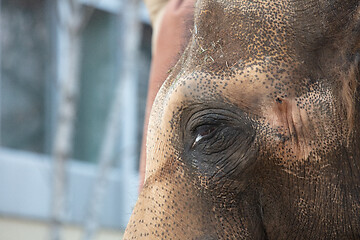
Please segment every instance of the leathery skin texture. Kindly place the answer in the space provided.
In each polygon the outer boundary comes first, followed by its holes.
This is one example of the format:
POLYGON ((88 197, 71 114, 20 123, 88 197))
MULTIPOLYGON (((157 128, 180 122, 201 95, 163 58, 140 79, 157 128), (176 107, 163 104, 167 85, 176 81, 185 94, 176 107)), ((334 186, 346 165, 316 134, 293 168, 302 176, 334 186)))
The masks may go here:
POLYGON ((256 1, 234 0, 197 0, 195 7, 194 24, 190 41, 183 55, 158 93, 151 114, 147 142, 147 160, 145 184, 134 210, 123 239, 360 239, 360 123, 359 74, 360 20, 359 1, 349 0, 260 0, 256 1))

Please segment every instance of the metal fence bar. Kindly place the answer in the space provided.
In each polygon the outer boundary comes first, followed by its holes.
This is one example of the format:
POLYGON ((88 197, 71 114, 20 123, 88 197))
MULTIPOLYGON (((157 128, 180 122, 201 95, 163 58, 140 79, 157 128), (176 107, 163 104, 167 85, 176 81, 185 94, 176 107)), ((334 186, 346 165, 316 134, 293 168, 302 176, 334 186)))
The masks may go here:
MULTIPOLYGON (((0 30, 0 146, 1 148, 2 142, 1 144, 2 134, 2 130, 1 132, 2 126, 2 115, 1 117, 2 109, 2 99, 1 95, 2 83, 2 73, 1 69, 2 63, 2 35, 0 30)), ((1 6, 2 4, 2 0, 0 0, 0 28, 1 30, 2 23, 2 19, 1 21, 2 15, 2 10, 1 6)))
POLYGON ((72 142, 75 121, 76 109, 76 101, 78 93, 80 51, 81 51, 80 30, 82 26, 82 19, 83 19, 81 6, 73 0, 59 0, 56 2, 57 10, 57 37, 59 48, 57 65, 57 78, 59 90, 59 103, 55 136, 53 150, 53 185, 52 208, 50 240, 61 240, 61 229, 66 213, 66 209, 67 175, 66 166, 69 158, 72 151, 73 141, 72 142))
POLYGON ((122 106, 121 104, 124 113, 121 128, 121 149, 120 164, 124 186, 122 199, 124 208, 128 212, 124 212, 122 225, 126 226, 131 214, 131 210, 136 200, 138 188, 138 174, 136 154, 137 149, 136 146, 137 141, 136 137, 137 133, 137 112, 137 107, 138 101, 137 94, 138 82, 137 73, 139 72, 138 67, 139 61, 137 60, 140 55, 141 23, 137 13, 139 8, 140 2, 139 0, 129 0, 125 1, 127 8, 123 10, 124 27, 122 33, 124 44, 122 55, 124 59, 123 60, 122 70, 121 74, 123 79, 122 106))

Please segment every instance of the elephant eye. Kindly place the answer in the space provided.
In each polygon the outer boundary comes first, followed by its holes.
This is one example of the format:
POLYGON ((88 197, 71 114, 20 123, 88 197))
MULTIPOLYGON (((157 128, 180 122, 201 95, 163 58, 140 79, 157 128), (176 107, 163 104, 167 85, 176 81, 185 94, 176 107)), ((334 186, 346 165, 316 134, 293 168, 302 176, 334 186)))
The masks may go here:
POLYGON ((228 110, 215 108, 216 109, 206 109, 197 111, 189 116, 183 118, 184 133, 183 137, 184 147, 193 154, 208 155, 224 153, 225 150, 231 146, 233 146, 237 139, 242 136, 246 136, 248 131, 252 128, 243 112, 236 110, 232 111, 228 110))
POLYGON ((201 125, 195 129, 194 134, 196 136, 194 141, 192 145, 192 147, 196 146, 196 144, 200 142, 202 139, 207 138, 211 138, 213 135, 217 127, 216 125, 201 125))

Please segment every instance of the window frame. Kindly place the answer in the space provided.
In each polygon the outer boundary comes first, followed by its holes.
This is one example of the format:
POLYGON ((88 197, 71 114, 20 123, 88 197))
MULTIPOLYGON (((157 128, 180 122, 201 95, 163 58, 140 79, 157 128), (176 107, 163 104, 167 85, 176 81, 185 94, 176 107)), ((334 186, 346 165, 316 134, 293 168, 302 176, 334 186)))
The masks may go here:
MULTIPOLYGON (((47 221, 51 219, 52 173, 53 162, 50 153, 54 131, 45 132, 45 140, 48 146, 45 146, 45 155, 32 152, 6 148, 0 144, 0 215, 7 217, 16 217, 37 220, 47 221)), ((138 184, 139 174, 129 162, 137 160, 128 156, 125 162, 112 169, 108 181, 108 187, 103 206, 103 211, 100 217, 100 225, 109 228, 124 229, 131 214, 131 210, 135 203, 138 192, 138 184)), ((88 197, 92 190, 92 183, 96 180, 97 165, 70 159, 67 166, 68 178, 67 212, 72 214, 65 216, 65 223, 83 224, 87 209, 88 197), (89 194, 77 194, 80 192, 89 194)), ((47 86, 45 114, 47 129, 54 129, 56 118, 56 108, 58 100, 55 81, 46 81, 47 86)), ((117 0, 78 0, 84 4, 114 14, 121 14, 122 2, 117 0)), ((149 24, 149 16, 142 2, 139 15, 142 23, 149 24)), ((56 69, 56 53, 54 53, 52 59, 48 77, 52 76, 56 69)), ((56 32, 51 32, 51 46, 55 47, 56 32)), ((48 20, 52 26, 56 20, 53 14, 49 14, 48 20)), ((52 0, 46 0, 47 8, 53 9, 52 0)), ((0 89, 2 85, 1 70, 0 72, 0 89)), ((0 44, 0 65, 2 59, 1 48, 0 44)), ((0 115, 2 101, 0 96, 0 115)), ((2 122, 0 117, 0 131, 2 122)), ((133 122, 130 118, 126 122, 133 122)), ((0 15, 1 13, 1 0, 0 1, 0 15)))

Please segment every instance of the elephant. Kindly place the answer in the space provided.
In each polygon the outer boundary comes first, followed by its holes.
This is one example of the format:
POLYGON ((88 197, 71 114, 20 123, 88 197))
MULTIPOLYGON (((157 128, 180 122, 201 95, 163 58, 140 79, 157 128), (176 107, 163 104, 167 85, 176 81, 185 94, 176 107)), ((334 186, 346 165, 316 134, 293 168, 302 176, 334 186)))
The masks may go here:
POLYGON ((151 113, 147 138, 147 156, 145 182, 125 232, 124 239, 346 239, 360 239, 360 96, 359 77, 360 47, 360 0, 197 0, 194 7, 194 19, 190 39, 182 55, 157 95, 151 113))

